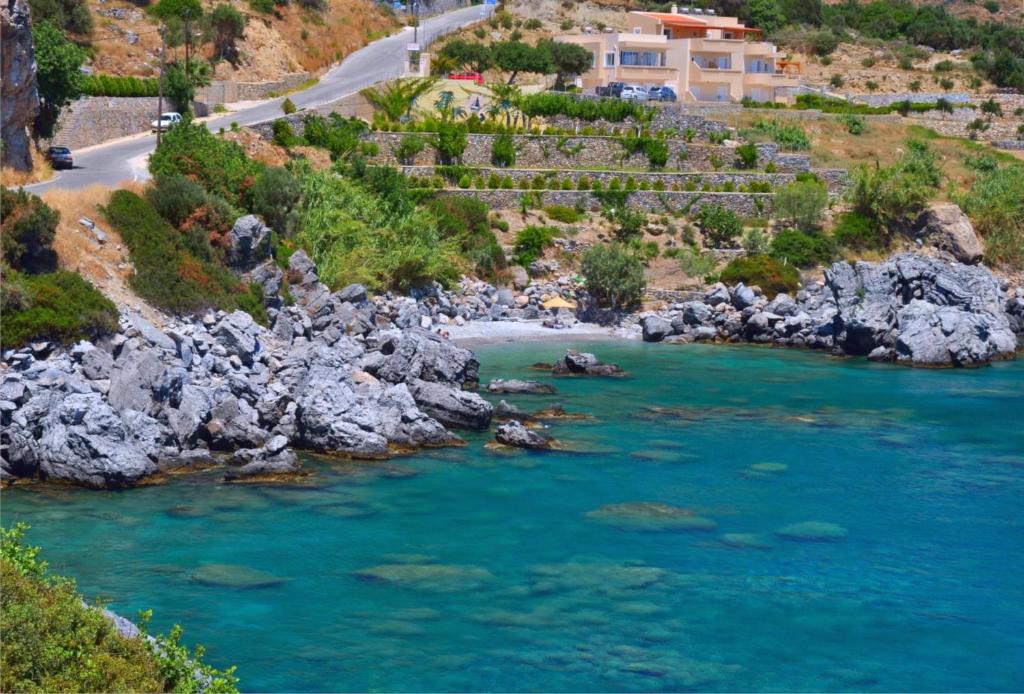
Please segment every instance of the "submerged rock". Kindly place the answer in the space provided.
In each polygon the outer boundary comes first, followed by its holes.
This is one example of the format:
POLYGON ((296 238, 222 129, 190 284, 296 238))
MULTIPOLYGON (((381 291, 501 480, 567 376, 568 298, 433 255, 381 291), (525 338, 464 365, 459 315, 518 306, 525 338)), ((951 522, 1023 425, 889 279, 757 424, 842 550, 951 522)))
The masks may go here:
POLYGON ((273 587, 285 583, 288 579, 276 576, 268 572, 251 568, 246 566, 230 564, 209 564, 200 567, 192 573, 191 578, 194 582, 208 586, 238 589, 247 589, 273 587))
POLYGON ((524 427, 518 420, 513 420, 498 426, 495 431, 495 440, 503 445, 529 449, 547 449, 552 447, 552 440, 524 427))
POLYGON ((825 542, 842 540, 847 536, 848 532, 846 528, 834 523, 818 521, 807 521, 789 525, 776 530, 776 534, 784 538, 802 541, 816 541, 825 542))
POLYGON ((471 590, 479 587, 493 578, 492 574, 484 568, 470 565, 450 565, 430 563, 405 563, 403 564, 388 564, 371 567, 355 571, 354 575, 363 581, 384 583, 411 589, 443 593, 471 590))
POLYGON ((628 530, 649 531, 712 531, 718 526, 713 520, 696 515, 692 510, 655 502, 637 502, 605 505, 586 514, 588 519, 628 530))
POLYGON ((581 353, 570 349, 563 357, 554 364, 552 371, 555 375, 563 375, 570 374, 603 376, 618 375, 622 373, 622 369, 618 365, 600 362, 593 353, 581 353))
POLYGON ((494 379, 488 384, 487 388, 488 392, 494 393, 513 394, 552 394, 556 391, 553 386, 534 381, 525 381, 517 379, 494 379))
POLYGON ((475 393, 436 383, 415 379, 409 382, 409 389, 418 406, 431 416, 446 426, 479 430, 486 429, 490 424, 494 409, 491 404, 475 393))
POLYGON ((727 533, 720 536, 721 543, 729 547, 738 548, 765 549, 772 547, 758 535, 753 533, 727 533))

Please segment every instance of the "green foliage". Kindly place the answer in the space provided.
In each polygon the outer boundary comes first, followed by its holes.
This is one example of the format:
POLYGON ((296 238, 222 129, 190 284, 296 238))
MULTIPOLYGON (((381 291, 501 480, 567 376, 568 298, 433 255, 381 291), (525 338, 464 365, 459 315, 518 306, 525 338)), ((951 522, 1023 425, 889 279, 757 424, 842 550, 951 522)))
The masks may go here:
POLYGON ((314 114, 309 114, 303 117, 304 131, 304 139, 309 145, 326 149, 331 153, 332 159, 338 160, 346 159, 356 152, 361 142, 361 136, 367 132, 367 124, 359 118, 345 118, 333 112, 326 118, 321 117, 314 114))
POLYGON ((774 196, 774 209, 776 216, 787 221, 795 226, 799 230, 807 232, 816 229, 820 226, 824 212, 828 204, 828 193, 826 187, 819 182, 807 180, 791 183, 777 189, 774 196))
POLYGON ((212 39, 219 58, 236 64, 239 57, 239 53, 236 42, 243 37, 246 23, 246 17, 229 3, 222 2, 213 9, 208 20, 209 34, 212 39))
POLYGON ((154 185, 147 189, 146 198, 152 207, 166 220, 177 228, 182 227, 198 208, 207 202, 207 193, 201 186, 185 176, 177 175, 164 175, 155 179, 154 185))
POLYGON ((306 167, 297 171, 303 192, 299 212, 299 231, 295 238, 316 263, 323 281, 334 288, 358 281, 375 290, 418 287, 435 280, 449 285, 455 281, 463 264, 458 255, 457 243, 450 239, 442 239, 436 222, 427 210, 407 204, 382 204, 380 197, 358 184, 327 172, 315 172, 306 167))
POLYGON ((786 17, 779 4, 778 0, 749 0, 746 4, 746 12, 745 19, 749 20, 751 26, 760 28, 769 34, 782 27, 786 22, 786 17))
POLYGON ((203 11, 200 0, 160 0, 157 4, 150 8, 149 12, 154 16, 166 22, 170 20, 180 20, 189 19, 193 21, 197 21, 202 17, 203 11))
POLYGON ((89 96, 136 97, 150 97, 157 96, 159 92, 159 80, 155 78, 144 78, 97 74, 91 74, 81 76, 81 94, 89 96))
POLYGON ((408 116, 418 99, 431 90, 436 82, 434 78, 400 78, 376 87, 364 89, 360 92, 370 103, 374 108, 385 116, 389 122, 397 122, 404 116, 408 116))
POLYGON ((647 117, 650 111, 649 107, 632 102, 615 99, 577 99, 569 95, 546 92, 540 92, 524 96, 522 100, 521 110, 528 117, 547 117, 562 115, 572 118, 592 122, 598 120, 613 122, 620 122, 630 118, 641 120, 647 117))
POLYGON ((639 304, 646 286, 642 261, 620 244, 596 245, 584 253, 581 263, 581 270, 588 292, 602 305, 615 310, 628 309, 639 304))
POLYGON ((133 289, 144 299, 160 308, 177 313, 189 313, 211 306, 231 310, 237 307, 239 295, 246 291, 227 270, 211 261, 208 246, 188 242, 181 233, 167 223, 147 201, 126 190, 117 190, 104 210, 106 217, 119 232, 128 248, 135 270, 129 282, 133 289))
POLYGON ((719 248, 729 246, 742 234, 742 225, 738 216, 729 209, 716 204, 702 206, 697 213, 696 219, 707 242, 713 247, 719 248))
POLYGON ((739 168, 746 169, 752 169, 757 167, 758 154, 756 145, 752 143, 746 143, 736 147, 736 152, 738 159, 739 168))
POLYGON ((796 124, 760 118, 754 124, 753 128, 756 132, 761 133, 780 145, 783 150, 810 150, 810 141, 804 129, 796 124))
POLYGON ((426 148, 426 142, 423 137, 411 133, 403 135, 394 151, 395 157, 401 164, 408 165, 414 164, 417 156, 426 148))
POLYGON ((696 246, 687 246, 680 249, 676 255, 678 258, 682 272, 689 277, 695 277, 704 278, 712 274, 717 265, 717 261, 713 253, 707 252, 701 252, 696 246))
POLYGON ((567 224, 574 224, 578 222, 583 218, 583 214, 572 207, 561 205, 549 205, 544 208, 544 212, 552 219, 559 222, 567 224))
POLYGON ((20 346, 38 340, 44 340, 69 344, 84 339, 92 340, 117 330, 117 308, 77 273, 65 271, 28 275, 12 270, 4 270, 4 283, 0 289, 0 312, 4 316, 0 328, 0 346, 5 349, 20 346))
POLYGON ((34 22, 32 29, 40 107, 39 114, 35 117, 34 130, 36 135, 45 138, 53 137, 60 111, 81 94, 82 73, 80 69, 86 58, 85 51, 66 39, 62 31, 50 21, 34 22))
POLYGON ((299 145, 303 143, 303 139, 295 135, 291 122, 285 119, 277 119, 272 124, 272 140, 274 144, 283 147, 290 147, 299 145))
POLYGON ((538 49, 547 53, 549 63, 556 75, 555 90, 564 90, 566 80, 582 74, 591 68, 593 55, 590 50, 577 44, 545 40, 538 43, 538 49))
POLYGON ((27 525, 20 523, 11 529, 0 529, 0 570, 4 589, 0 597, 0 629, 4 634, 4 647, 0 653, 0 687, 4 691, 139 691, 196 692, 203 688, 198 680, 206 680, 205 692, 238 692, 234 668, 224 671, 216 670, 202 661, 203 650, 198 646, 193 653, 180 643, 182 629, 176 625, 168 637, 156 635, 154 643, 142 638, 131 639, 122 637, 98 609, 87 607, 72 580, 47 573, 47 564, 38 559, 39 548, 26 545, 23 540, 27 525))
POLYGON ((1014 164, 1009 166, 981 172, 967 192, 961 196, 958 202, 971 219, 975 228, 984 240, 986 261, 1016 270, 1024 269, 1024 197, 1021 193, 1021 182, 1024 178, 1024 165, 1014 164))
POLYGON ((754 255, 732 259, 720 274, 721 281, 733 285, 741 282, 748 286, 759 286, 768 298, 773 298, 779 293, 784 292, 793 294, 799 286, 799 273, 792 265, 785 265, 768 255, 754 255))
POLYGON ((155 177, 177 175, 186 176, 235 206, 243 206, 262 166, 247 157, 244 149, 236 143, 224 140, 211 133, 204 125, 184 122, 164 133, 160 146, 149 158, 149 171, 155 177))
POLYGON ((296 112, 297 108, 290 98, 285 98, 281 105, 282 112, 286 115, 290 115, 296 112))
POLYGON ((296 230, 298 216, 297 209, 301 194, 301 186, 296 177, 285 167, 267 167, 259 174, 251 193, 251 211, 262 217, 266 224, 281 235, 289 236, 296 230))
POLYGON ((276 8, 276 4, 274 0, 248 0, 248 4, 254 11, 265 14, 270 14, 274 12, 276 8))
POLYGON ((468 68, 473 71, 482 73, 491 68, 494 63, 492 50, 483 44, 462 39, 452 39, 438 52, 441 57, 451 59, 456 69, 468 68))
POLYGON ((668 161, 669 154, 667 142, 663 139, 655 138, 648 138, 644 146, 644 152, 652 169, 660 169, 665 167, 668 161))
POLYGON ((525 267, 541 256, 546 248, 552 245, 553 240, 559 233, 558 229, 553 227, 531 225, 524 228, 517 233, 515 240, 514 251, 516 255, 516 263, 525 267))
POLYGON ((770 244, 770 255, 779 261, 800 267, 808 267, 829 262, 835 258, 836 252, 836 243, 831 237, 819 232, 806 233, 795 229, 788 229, 777 234, 770 244))
POLYGON ((3 261, 15 270, 31 273, 55 271, 57 264, 57 257, 52 247, 60 217, 58 212, 49 207, 37 196, 20 189, 15 191, 3 187, 0 191, 0 246, 3 261))
POLYGON ((841 114, 839 120, 847 127, 847 132, 853 135, 860 135, 864 133, 865 129, 865 119, 861 116, 853 114, 841 114))
POLYGON ((495 136, 492 142, 491 160, 494 165, 499 167, 506 168, 514 166, 516 162, 517 151, 514 139, 509 134, 500 134, 495 136))
MULTIPOLYGON (((487 205, 477 199, 451 196, 428 201, 426 208, 436 219, 439 235, 442 240, 455 242, 461 255, 468 261, 470 271, 479 276, 487 278, 494 278, 507 267, 504 252, 491 229, 492 224, 488 218, 489 210, 487 205)), ((507 230, 507 223, 502 222, 507 230)))
POLYGON ((435 148, 439 162, 444 165, 449 165, 458 163, 468 144, 468 129, 465 123, 457 123, 446 120, 439 123, 436 132, 430 140, 431 145, 435 148))
POLYGON ((85 0, 29 0, 29 5, 31 17, 34 24, 49 22, 61 30, 82 36, 87 36, 92 31, 93 23, 89 7, 85 0))
POLYGON ((534 47, 520 41, 510 41, 493 44, 490 48, 493 56, 495 67, 509 74, 508 84, 513 84, 516 78, 520 72, 540 74, 550 74, 556 71, 550 53, 542 47, 534 47))
POLYGON ((871 219, 855 212, 848 212, 840 216, 832 233, 835 242, 842 247, 857 251, 874 250, 880 250, 886 248, 887 240, 877 224, 871 219))
POLYGON ((914 220, 924 206, 936 193, 941 182, 941 173, 934 154, 925 143, 909 139, 906 151, 898 161, 889 167, 872 167, 862 166, 854 172, 852 185, 849 194, 855 211, 868 218, 885 230, 901 227, 914 220))

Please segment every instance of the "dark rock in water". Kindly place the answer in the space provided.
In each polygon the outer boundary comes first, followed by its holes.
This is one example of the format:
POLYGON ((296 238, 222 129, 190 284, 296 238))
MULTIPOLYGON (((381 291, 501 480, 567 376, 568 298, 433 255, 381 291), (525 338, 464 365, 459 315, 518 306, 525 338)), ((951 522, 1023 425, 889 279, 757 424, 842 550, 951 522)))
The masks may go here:
POLYGON ((581 420, 592 419, 591 415, 567 412, 562 405, 557 403, 537 411, 530 416, 534 419, 545 420, 581 420))
POLYGON ((285 583, 287 579, 279 577, 267 572, 240 565, 224 564, 210 564, 199 567, 190 577, 195 582, 207 586, 238 589, 248 589, 272 587, 285 583))
POLYGON ((546 371, 551 371, 555 365, 547 362, 536 362, 531 364, 529 368, 533 370, 546 371))
POLYGON ((492 405, 475 393, 440 384, 415 379, 409 382, 408 386, 414 400, 423 411, 446 426, 479 430, 486 429, 490 424, 493 412, 492 405))
POLYGON ((494 393, 517 394, 553 394, 555 390, 552 386, 538 382, 532 381, 525 381, 517 379, 494 379, 488 384, 487 388, 488 392, 494 393))
POLYGON ((609 363, 602 363, 592 353, 582 353, 567 349, 566 355, 555 364, 551 371, 556 375, 573 374, 606 376, 621 374, 622 370, 619 366, 609 363))
POLYGON ((586 514, 589 519, 628 530, 661 532, 666 531, 709 531, 716 529, 716 524, 713 520, 696 515, 692 510, 655 502, 636 502, 605 505, 586 514))
POLYGON ((504 420, 515 419, 522 421, 530 421, 533 417, 528 413, 502 399, 494 409, 493 415, 494 419, 504 420))
POLYGON ((269 256, 272 230, 254 215, 247 215, 237 219, 228 235, 229 247, 227 253, 227 262, 231 267, 241 270, 249 270, 269 256))
POLYGON ((660 342, 666 337, 672 334, 673 330, 671 323, 658 315, 648 315, 641 319, 642 336, 645 342, 660 342))
POLYGON ((833 523, 818 521, 806 521, 785 526, 775 532, 779 536, 794 540, 812 542, 829 542, 842 540, 848 535, 847 530, 841 526, 833 523))
POLYGON ((509 446, 530 449, 547 449, 551 447, 551 440, 525 427, 517 419, 512 421, 499 425, 495 431, 495 438, 499 443, 509 446))
POLYGON ((288 449, 288 441, 286 437, 277 434, 261 448, 243 449, 236 451, 231 460, 232 464, 225 473, 225 480, 232 481, 271 479, 294 475, 301 472, 301 464, 294 452, 288 449))

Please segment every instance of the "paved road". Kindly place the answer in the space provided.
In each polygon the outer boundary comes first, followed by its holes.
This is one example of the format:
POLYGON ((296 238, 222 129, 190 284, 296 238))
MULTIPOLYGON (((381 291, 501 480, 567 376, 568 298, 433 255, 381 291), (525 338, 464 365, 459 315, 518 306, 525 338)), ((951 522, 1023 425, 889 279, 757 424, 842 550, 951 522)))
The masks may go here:
MULTIPOLYGON (((401 73, 407 43, 413 40, 412 28, 374 42, 347 57, 343 62, 326 73, 317 84, 306 90, 288 95, 299 108, 312 108, 334 101, 375 83, 398 77, 401 73)), ((75 189, 98 183, 113 187, 127 179, 147 179, 146 158, 155 148, 155 134, 128 138, 94 146, 74 152, 75 169, 60 172, 53 180, 26 187, 36 193, 52 188, 75 189)), ((485 11, 484 6, 476 5, 422 20, 419 35, 420 44, 425 44, 434 37, 479 20, 485 11)), ((207 120, 209 130, 229 129, 232 121, 242 125, 251 125, 280 117, 283 97, 207 120)))

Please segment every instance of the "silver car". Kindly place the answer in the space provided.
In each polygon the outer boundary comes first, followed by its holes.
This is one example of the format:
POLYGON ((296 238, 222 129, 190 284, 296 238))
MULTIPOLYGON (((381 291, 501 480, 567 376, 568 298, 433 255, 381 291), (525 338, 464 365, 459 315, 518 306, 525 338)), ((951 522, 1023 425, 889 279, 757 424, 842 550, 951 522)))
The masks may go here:
POLYGON ((645 87, 638 85, 624 85, 620 95, 621 100, 638 101, 646 101, 650 98, 645 87))

